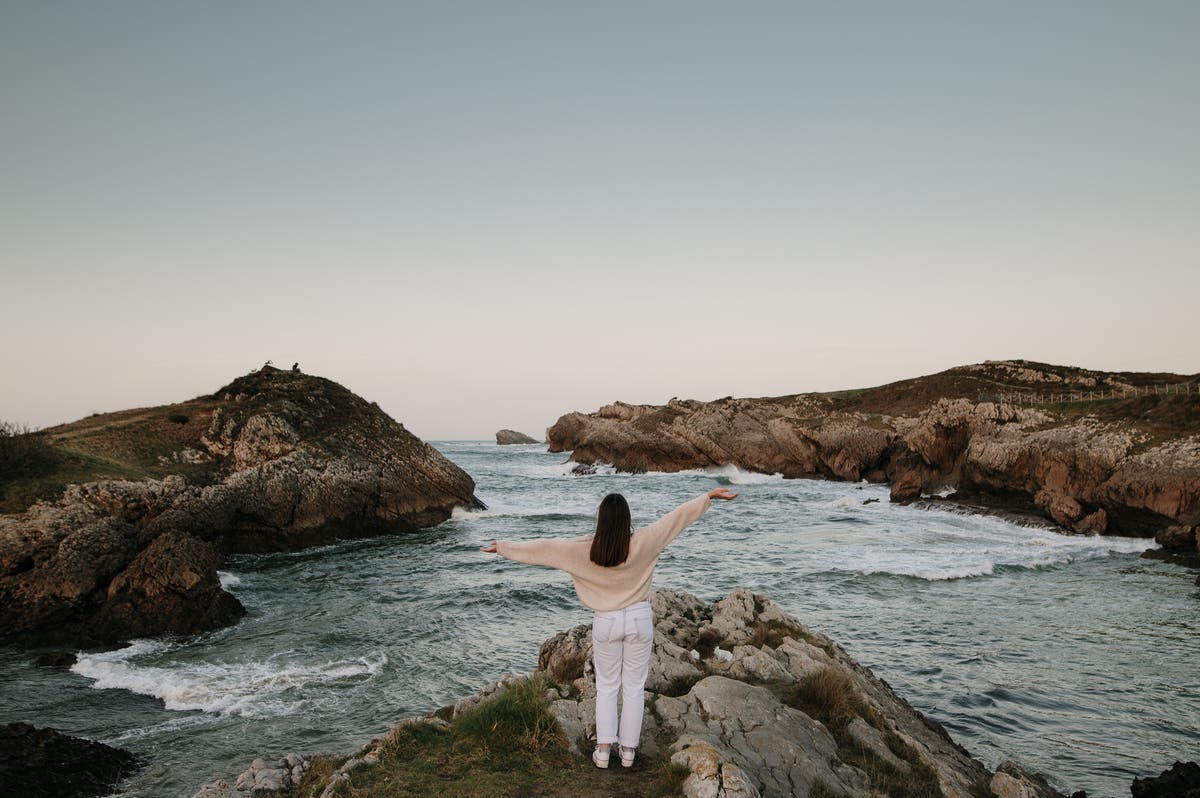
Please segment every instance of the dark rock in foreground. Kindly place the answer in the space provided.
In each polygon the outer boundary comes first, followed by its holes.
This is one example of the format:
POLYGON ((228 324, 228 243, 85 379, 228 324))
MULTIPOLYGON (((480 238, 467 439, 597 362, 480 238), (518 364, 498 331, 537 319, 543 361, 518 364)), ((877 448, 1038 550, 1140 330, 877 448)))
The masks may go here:
POLYGON ((67 736, 50 729, 39 729, 24 723, 13 723, 0 727, 0 790, 4 795, 25 798, 85 798, 111 794, 119 781, 134 772, 139 766, 134 754, 93 741, 67 736))
POLYGON ((496 432, 496 445, 529 444, 535 444, 540 442, 535 439, 515 430, 503 429, 496 432))
POLYGON ((144 479, 101 479, 67 486, 57 501, 39 501, 23 513, 0 516, 0 637, 38 643, 59 641, 88 645, 170 633, 188 634, 227 625, 245 613, 238 600, 221 588, 215 571, 227 553, 293 550, 347 538, 408 531, 446 521, 455 506, 479 507, 471 477, 379 409, 338 384, 322 378, 265 367, 227 385, 213 395, 162 408, 142 409, 88 419, 40 432, 63 451, 101 463, 151 475, 144 479))
POLYGON ((1193 761, 1184 763, 1177 761, 1167 770, 1157 777, 1135 778, 1131 785, 1132 798, 1200 798, 1200 765, 1193 761))
MULTIPOLYGON (((922 715, 827 637, 809 629, 762 596, 740 588, 713 605, 688 594, 661 589, 654 594, 655 640, 648 681, 640 757, 665 756, 687 771, 682 790, 688 798, 740 798, 808 796, 939 795, 949 798, 1061 798, 1060 793, 1010 763, 994 774, 953 741, 940 725, 922 715)), ((595 694, 589 625, 579 625, 544 642, 539 653, 539 668, 555 686, 546 697, 570 748, 585 757, 595 741, 595 694)), ((389 756, 381 737, 325 766, 321 777, 311 765, 320 756, 289 754, 282 758, 258 759, 232 783, 223 780, 204 785, 194 798, 233 798, 254 789, 276 789, 291 797, 303 779, 306 794, 341 794, 363 769, 372 769, 389 756)), ((427 724, 440 728, 509 688, 518 679, 508 674, 476 695, 398 725, 427 724)))
POLYGON ((571 460, 582 464, 609 463, 624 471, 674 471, 731 464, 755 472, 891 484, 892 500, 906 502, 927 494, 956 491, 955 498, 982 505, 1037 513, 1072 531, 1154 537, 1165 546, 1196 550, 1200 523, 1200 395, 1193 384, 1176 375, 1108 374, 1011 360, 956 368, 943 373, 862 391, 706 402, 671 400, 666 406, 611 404, 591 414, 565 414, 546 432, 550 451, 572 451, 571 460), (1018 391, 1040 396, 1057 391, 1087 396, 1086 386, 1114 397, 1103 402, 1025 406, 1008 403, 1018 391), (1176 392, 1120 398, 1147 380, 1178 382, 1176 392))

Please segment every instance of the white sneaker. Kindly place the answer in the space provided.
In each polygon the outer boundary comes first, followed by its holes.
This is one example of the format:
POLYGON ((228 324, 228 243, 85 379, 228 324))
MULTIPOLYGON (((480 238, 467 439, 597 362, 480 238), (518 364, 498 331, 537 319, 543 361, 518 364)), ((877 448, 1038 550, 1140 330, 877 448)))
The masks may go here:
POLYGON ((593 752, 592 757, 594 764, 599 768, 606 769, 609 765, 611 751, 611 747, 607 749, 600 749, 598 746, 593 752))
POLYGON ((627 768, 633 765, 636 752, 636 748, 629 748, 622 746, 620 748, 620 758, 622 766, 627 768))

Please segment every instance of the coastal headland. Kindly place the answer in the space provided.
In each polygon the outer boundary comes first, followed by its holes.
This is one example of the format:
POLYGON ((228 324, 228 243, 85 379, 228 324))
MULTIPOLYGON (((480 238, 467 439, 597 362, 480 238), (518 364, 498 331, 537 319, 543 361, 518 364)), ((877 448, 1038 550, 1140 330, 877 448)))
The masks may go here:
POLYGON ((293 550, 341 539, 415 530, 445 521, 456 506, 480 507, 471 477, 373 404, 329 379, 267 366, 238 378, 209 395, 171 405, 100 414, 32 434, 41 450, 36 467, 1 483, 5 514, 0 515, 0 639, 35 644, 97 645, 169 633, 190 634, 230 624, 245 613, 241 603, 221 587, 216 570, 228 553, 293 550))
POLYGON ((673 399, 664 405, 609 404, 592 413, 567 413, 546 431, 550 450, 567 452, 580 469, 608 463, 623 471, 676 471, 726 465, 791 478, 814 478, 889 483, 892 501, 906 502, 937 495, 986 507, 1035 514, 1073 532, 1153 537, 1166 548, 1195 553, 1200 515, 1200 375, 1102 372, 1014 360, 981 363, 868 389, 762 398, 725 398, 707 402, 673 399))

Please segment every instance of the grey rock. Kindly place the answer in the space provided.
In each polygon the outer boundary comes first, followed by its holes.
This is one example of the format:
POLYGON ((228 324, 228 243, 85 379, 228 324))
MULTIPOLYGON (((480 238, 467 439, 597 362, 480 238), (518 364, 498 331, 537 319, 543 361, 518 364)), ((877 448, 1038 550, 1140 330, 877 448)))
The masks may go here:
POLYGON ((855 717, 847 726, 846 730, 848 735, 864 749, 870 751, 875 757, 884 761, 900 772, 905 773, 911 772, 913 766, 896 756, 891 750, 883 733, 869 724, 860 717, 855 717))
POLYGON ((535 444, 540 442, 531 437, 520 432, 508 429, 501 429, 496 434, 496 441, 497 445, 527 444, 535 444))

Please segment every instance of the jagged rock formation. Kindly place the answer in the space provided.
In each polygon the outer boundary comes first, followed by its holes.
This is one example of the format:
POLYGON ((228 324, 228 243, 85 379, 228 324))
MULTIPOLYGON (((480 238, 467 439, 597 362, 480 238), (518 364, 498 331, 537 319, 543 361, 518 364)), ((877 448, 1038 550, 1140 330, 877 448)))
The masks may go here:
POLYGON ((1173 381, 1182 386, 1187 378, 1156 374, 1106 374, 1014 361, 974 365, 864 391, 705 402, 672 399, 666 406, 610 404, 594 413, 565 414, 546 432, 550 451, 571 451, 571 460, 586 466, 601 462, 629 471, 673 471, 731 464, 753 471, 803 477, 890 482, 893 501, 908 501, 933 492, 957 491, 956 498, 1037 513, 1072 531, 1155 536, 1165 545, 1195 550, 1200 519, 1200 395, 1194 385, 1186 392, 1134 396, 1084 404, 1015 405, 998 400, 1020 389, 1032 393, 1104 391, 1118 395, 1150 382, 1173 381))
POLYGON ((507 429, 501 429, 496 434, 496 445, 528 444, 540 443, 533 438, 518 431, 507 429))
POLYGON ((192 633, 229 624, 245 612, 235 598, 221 589, 215 571, 226 553, 291 550, 344 538, 411 530, 445 521, 455 506, 479 507, 471 477, 379 409, 338 384, 322 378, 267 367, 237 379, 214 394, 168 407, 134 410, 84 420, 41 432, 64 455, 93 463, 93 480, 69 484, 55 501, 39 501, 21 513, 0 515, 0 636, 38 642, 63 641, 86 645, 168 633, 192 633), (111 471, 135 475, 139 479, 103 479, 111 471))
POLYGON ((86 798, 111 794, 116 783, 140 767, 136 757, 127 751, 113 748, 98 742, 67 736, 50 729, 39 729, 24 723, 13 723, 0 727, 0 787, 3 794, 25 798, 86 798))
MULTIPOLYGON (((665 755, 688 770, 682 789, 688 798, 725 798, 883 795, 903 784, 907 794, 942 795, 947 798, 1031 796, 1053 798, 1059 794, 1010 763, 993 774, 955 743, 939 725, 925 718, 830 639, 803 626, 764 597, 741 588, 713 605, 672 590, 658 590, 653 598, 656 626, 640 757, 665 755)), ((559 633, 541 646, 538 668, 554 683, 549 706, 573 749, 586 756, 594 742, 594 686, 589 625, 559 633)), ((290 754, 278 760, 258 760, 232 783, 223 780, 203 786, 194 798, 233 798, 272 788, 293 796, 315 756, 290 754)), ((388 755, 377 738, 329 769, 329 775, 306 783, 306 795, 335 795, 359 768, 372 768, 388 755)), ((443 725, 507 689, 517 680, 508 674, 476 695, 404 723, 443 725)))
POLYGON ((1172 766, 1156 777, 1135 778, 1131 785, 1132 798, 1200 798, 1200 765, 1193 761, 1185 762, 1176 761, 1172 766))

